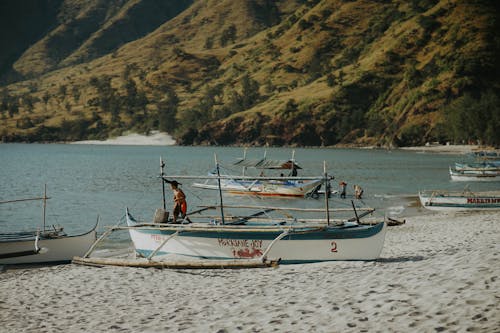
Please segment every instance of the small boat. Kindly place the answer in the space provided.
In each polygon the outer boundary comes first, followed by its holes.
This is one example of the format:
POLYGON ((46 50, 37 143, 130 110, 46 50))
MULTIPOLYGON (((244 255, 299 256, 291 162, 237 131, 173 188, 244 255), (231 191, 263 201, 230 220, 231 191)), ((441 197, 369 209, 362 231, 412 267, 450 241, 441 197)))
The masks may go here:
POLYGON ((53 226, 48 229, 45 224, 45 209, 47 197, 45 192, 42 198, 21 199, 1 202, 4 203, 34 200, 43 200, 43 225, 41 229, 32 231, 22 232, 0 233, 0 265, 41 264, 47 264, 66 263, 71 262, 72 258, 84 254, 96 240, 96 234, 97 222, 90 231, 77 235, 69 236, 64 232, 62 227, 53 226))
POLYGON ((500 181, 500 171, 476 170, 463 171, 459 171, 455 169, 449 168, 449 172, 450 174, 451 180, 456 181, 500 181))
POLYGON ((493 162, 484 162, 464 163, 460 163, 456 162, 455 165, 455 170, 458 171, 480 171, 478 172, 485 171, 493 171, 500 172, 500 162, 496 162, 491 161, 493 162))
POLYGON ((474 193, 469 191, 465 191, 460 193, 456 193, 444 191, 421 191, 419 194, 419 198, 422 206, 427 209, 432 210, 441 211, 474 210, 491 210, 500 209, 500 196, 496 195, 474 193))
POLYGON ((478 159, 487 160, 500 160, 500 151, 496 150, 490 150, 488 151, 477 151, 470 154, 472 156, 478 159))
MULTIPOLYGON (((139 221, 126 209, 126 227, 116 226, 108 230, 108 234, 116 230, 127 230, 134 245, 136 254, 148 260, 112 261, 89 257, 91 253, 101 239, 107 235, 103 235, 82 258, 75 258, 73 262, 80 264, 95 265, 128 265, 136 267, 180 267, 173 262, 166 263, 161 259, 170 256, 201 263, 197 268, 207 268, 207 261, 211 262, 210 267, 219 267, 225 264, 213 264, 214 261, 221 263, 249 262, 274 263, 286 264, 344 260, 376 260, 382 252, 387 226, 383 220, 369 225, 360 223, 360 219, 375 210, 366 208, 360 215, 352 202, 355 218, 334 221, 330 216, 329 199, 325 195, 325 208, 305 208, 239 205, 223 205, 222 191, 219 191, 220 206, 201 206, 202 208, 188 214, 178 225, 169 220, 164 206, 158 209, 152 222, 139 221), (247 209, 258 210, 254 213, 232 214, 231 209, 247 209), (219 210, 220 214, 201 215, 211 209, 219 210), (167 220, 157 220, 158 216, 167 216, 167 220), (271 211, 280 216, 268 216, 271 211), (313 217, 306 217, 307 214, 313 214, 313 217)), ((166 176, 163 171, 164 164, 161 160, 161 171, 162 185, 166 179, 178 178, 183 179, 198 178, 198 176, 166 176)), ((326 166, 323 181, 329 189, 329 178, 326 173, 326 166)), ((192 262, 188 265, 182 263, 181 267, 195 268, 196 264, 192 262)))
POLYGON ((265 155, 262 159, 246 159, 246 151, 244 156, 233 163, 233 166, 243 168, 243 176, 229 176, 222 178, 218 177, 215 171, 210 173, 209 176, 204 183, 193 183, 192 186, 197 188, 219 190, 219 181, 221 190, 232 194, 243 195, 275 196, 294 197, 300 197, 311 196, 319 191, 323 182, 322 177, 297 177, 297 170, 303 169, 295 162, 294 153, 291 160, 273 160, 267 159, 265 155), (282 172, 279 176, 269 177, 263 176, 264 171, 270 170, 278 170, 282 172), (260 176, 247 176, 246 172, 248 168, 260 170, 260 176), (282 173, 287 170, 290 174, 286 176, 282 173))

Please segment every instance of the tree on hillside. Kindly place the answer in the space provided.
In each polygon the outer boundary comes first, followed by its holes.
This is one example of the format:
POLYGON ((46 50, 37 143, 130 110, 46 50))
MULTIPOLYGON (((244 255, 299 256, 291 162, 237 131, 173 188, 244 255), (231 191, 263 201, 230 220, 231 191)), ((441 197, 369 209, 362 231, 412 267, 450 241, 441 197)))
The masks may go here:
POLYGON ((446 121, 449 125, 449 136, 456 142, 467 142, 479 140, 482 143, 492 145, 500 145, 500 133, 498 130, 500 127, 500 99, 494 91, 490 90, 476 97, 468 93, 453 101, 445 110, 446 121))
POLYGON ((241 82, 242 88, 242 106, 243 110, 248 109, 257 104, 260 98, 259 87, 259 83, 251 78, 247 72, 242 78, 241 82))
POLYGON ((157 103, 158 113, 158 130, 169 133, 173 133, 176 129, 177 125, 176 117, 178 109, 179 99, 176 93, 173 89, 168 89, 166 93, 164 99, 157 103))
POLYGON ((226 46, 229 42, 233 42, 234 43, 236 41, 237 29, 235 25, 233 24, 232 23, 229 27, 223 30, 220 39, 220 44, 222 47, 226 46))

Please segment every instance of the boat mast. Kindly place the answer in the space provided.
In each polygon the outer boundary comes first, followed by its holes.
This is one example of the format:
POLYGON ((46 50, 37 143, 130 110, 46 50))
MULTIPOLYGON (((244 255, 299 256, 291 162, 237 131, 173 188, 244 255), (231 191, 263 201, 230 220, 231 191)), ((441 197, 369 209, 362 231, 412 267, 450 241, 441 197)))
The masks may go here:
POLYGON ((46 207, 47 193, 46 195, 47 190, 47 186, 45 183, 44 188, 43 205, 43 231, 45 231, 46 227, 46 207))
POLYGON ((163 209, 166 210, 165 195, 165 182, 163 176, 164 178, 164 170, 165 164, 161 156, 160 159, 160 174, 162 186, 162 201, 163 209))
POLYGON ((326 161, 324 161, 324 170, 325 188, 325 199, 326 215, 326 219, 328 227, 330 225, 329 202, 328 193, 330 185, 326 169, 326 161))
MULTIPOLYGON (((243 160, 245 160, 246 159, 247 147, 244 148, 243 160)), ((243 170, 242 170, 243 172, 242 173, 244 177, 246 174, 246 166, 243 166, 243 170)))
POLYGON ((216 166, 217 176, 218 186, 220 199, 220 203, 221 219, 222 224, 225 224, 224 212, 223 207, 223 199, 222 195, 221 182, 219 165, 217 160, 217 156, 218 155, 214 154, 216 166))

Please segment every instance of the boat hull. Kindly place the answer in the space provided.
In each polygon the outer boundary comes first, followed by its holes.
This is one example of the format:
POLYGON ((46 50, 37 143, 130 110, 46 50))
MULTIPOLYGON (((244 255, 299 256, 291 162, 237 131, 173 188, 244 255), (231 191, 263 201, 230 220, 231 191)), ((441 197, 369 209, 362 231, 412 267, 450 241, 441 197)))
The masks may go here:
POLYGON ((29 239, 0 241, 0 265, 19 264, 33 264, 56 263, 66 263, 70 262, 74 256, 82 256, 96 240, 96 230, 95 226, 92 230, 84 234, 72 236, 64 236, 57 238, 40 238, 37 243, 39 251, 35 250, 35 238, 29 239))
POLYGON ((488 182, 495 181, 500 181, 500 172, 494 171, 458 171, 450 169, 450 176, 452 181, 484 181, 488 182))
POLYGON ((476 196, 439 194, 431 195, 421 194, 420 192, 419 197, 422 206, 429 210, 442 211, 455 211, 459 210, 463 211, 470 210, 495 210, 500 209, 500 197, 496 196, 476 196))
MULTIPOLYGON (((138 253, 147 257, 158 249, 157 255, 173 254, 190 257, 210 259, 253 259, 262 257, 273 241, 284 231, 283 227, 277 227, 265 229, 245 226, 214 226, 206 225, 198 230, 190 226, 170 226, 166 228, 157 228, 153 227, 143 228, 137 225, 133 218, 127 218, 129 226, 136 227, 129 230, 131 238, 138 253), (172 237, 163 245, 168 237, 172 237), (172 236, 178 230, 179 234, 172 236)), ((280 259, 282 264, 344 260, 375 260, 380 256, 385 238, 386 224, 382 222, 373 226, 365 226, 353 225, 344 227, 300 228, 279 240, 272 245, 266 257, 272 259, 280 259)))

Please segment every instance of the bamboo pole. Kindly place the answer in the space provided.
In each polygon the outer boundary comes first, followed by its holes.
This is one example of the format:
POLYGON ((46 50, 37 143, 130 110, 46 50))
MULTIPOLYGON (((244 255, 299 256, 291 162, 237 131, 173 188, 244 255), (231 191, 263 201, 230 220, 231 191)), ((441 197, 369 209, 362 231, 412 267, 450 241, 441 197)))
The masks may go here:
POLYGON ((12 200, 0 201, 0 204, 9 203, 20 202, 27 201, 31 201, 42 200, 46 199, 47 200, 52 198, 48 197, 36 197, 34 198, 30 198, 18 199, 12 200))
MULTIPOLYGON (((267 209, 276 210, 287 210, 291 211, 310 212, 324 212, 326 209, 304 208, 283 207, 267 206, 263 206, 241 205, 236 206, 234 205, 224 205, 225 208, 233 208, 252 209, 256 209, 263 210, 267 209)), ((333 212, 341 212, 345 211, 350 212, 353 210, 350 208, 334 208, 328 211, 333 212)), ((358 211, 375 211, 375 208, 358 208, 358 211)), ((203 206, 203 205, 199 207, 219 207, 217 206, 203 206)))
POLYGON ((321 176, 315 176, 317 177, 311 176, 298 177, 276 176, 258 176, 252 177, 254 176, 230 175, 222 175, 218 176, 214 175, 199 176, 181 175, 165 175, 162 177, 166 178, 189 179, 228 179, 233 180, 231 179, 240 180, 319 180, 324 178, 321 176))
POLYGON ((264 252, 261 257, 263 259, 261 260, 266 260, 267 256, 274 244, 286 236, 289 235, 289 230, 285 230, 285 231, 276 237, 268 246, 264 252))
POLYGON ((277 267, 279 264, 279 260, 250 260, 246 259, 226 260, 222 260, 176 261, 152 261, 137 259, 96 258, 90 258, 74 257, 71 263, 92 266, 120 266, 144 268, 151 268, 184 269, 232 269, 255 268, 277 267))
POLYGON ((151 260, 151 258, 155 256, 158 251, 171 239, 176 236, 180 233, 180 230, 177 231, 165 239, 150 255, 145 259, 150 260, 151 260))

